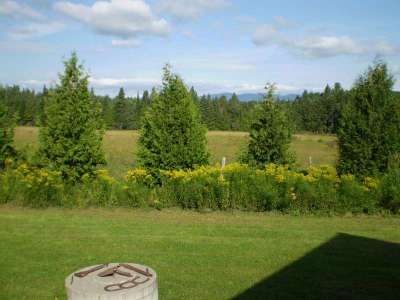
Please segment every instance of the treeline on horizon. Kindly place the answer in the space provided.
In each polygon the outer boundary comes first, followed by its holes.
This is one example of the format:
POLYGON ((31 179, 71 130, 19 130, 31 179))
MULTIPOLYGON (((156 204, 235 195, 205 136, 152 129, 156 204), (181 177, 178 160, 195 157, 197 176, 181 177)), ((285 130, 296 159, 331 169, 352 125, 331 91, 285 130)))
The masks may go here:
MULTIPOLYGON (((339 82, 331 86, 327 85, 323 92, 310 92, 306 90, 293 100, 278 100, 279 105, 283 107, 287 114, 293 131, 298 132, 304 131, 318 133, 336 134, 339 127, 339 121, 342 109, 348 97, 349 91, 343 89, 339 82)), ((203 95, 199 96, 192 86, 190 93, 200 112, 202 121, 209 130, 236 131, 249 131, 251 123, 254 118, 254 110, 259 101, 240 101, 235 93, 229 98, 224 95, 220 96, 203 95)), ((131 97, 126 96, 123 88, 120 88, 119 93, 115 97, 95 95, 92 89, 91 93, 93 101, 99 103, 102 109, 101 114, 107 129, 135 130, 140 129, 145 112, 151 104, 154 96, 157 92, 154 87, 151 92, 145 90, 141 96, 131 97)), ((0 86, 0 102, 5 104, 9 112, 17 117, 18 125, 25 126, 40 126, 45 123, 44 109, 46 100, 51 90, 45 87, 39 92, 16 85, 12 86, 0 86)), ((393 92, 398 96, 400 100, 400 92, 393 92)))

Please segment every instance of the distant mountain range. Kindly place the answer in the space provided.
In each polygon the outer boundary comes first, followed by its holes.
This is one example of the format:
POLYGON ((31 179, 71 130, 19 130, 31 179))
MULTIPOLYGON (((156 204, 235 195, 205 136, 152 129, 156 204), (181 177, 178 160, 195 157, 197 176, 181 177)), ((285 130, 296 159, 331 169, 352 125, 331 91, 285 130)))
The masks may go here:
MULTIPOLYGON (((264 94, 260 93, 244 93, 242 94, 236 94, 238 97, 240 101, 246 101, 244 102, 253 101, 258 101, 264 98, 264 94)), ((277 97, 281 100, 288 100, 290 101, 295 99, 298 95, 299 94, 278 94, 277 97)), ((215 97, 219 97, 224 96, 228 99, 232 97, 233 93, 220 93, 218 94, 213 94, 210 96, 215 97)))

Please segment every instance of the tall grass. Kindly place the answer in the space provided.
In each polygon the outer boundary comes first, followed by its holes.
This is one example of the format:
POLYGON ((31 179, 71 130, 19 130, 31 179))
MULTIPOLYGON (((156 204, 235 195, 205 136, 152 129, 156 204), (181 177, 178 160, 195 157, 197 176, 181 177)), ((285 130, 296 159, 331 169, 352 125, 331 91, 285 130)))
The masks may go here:
MULTIPOLYGON (((138 132, 129 130, 125 131, 111 130, 106 132, 104 139, 104 147, 108 164, 106 167, 110 174, 121 179, 128 170, 135 167, 138 132)), ((296 155, 299 166, 306 167, 309 165, 309 157, 311 156, 314 165, 321 165, 323 164, 334 165, 337 156, 336 139, 334 136, 309 134, 299 134, 294 136, 291 148, 296 155)), ((232 163, 237 161, 240 152, 246 145, 248 134, 244 132, 209 131, 207 136, 208 138, 208 145, 211 155, 211 165, 220 162, 222 157, 226 157, 228 163, 232 163)), ((15 141, 18 149, 26 148, 28 152, 33 152, 36 147, 38 130, 34 127, 17 127, 15 133, 15 141)))

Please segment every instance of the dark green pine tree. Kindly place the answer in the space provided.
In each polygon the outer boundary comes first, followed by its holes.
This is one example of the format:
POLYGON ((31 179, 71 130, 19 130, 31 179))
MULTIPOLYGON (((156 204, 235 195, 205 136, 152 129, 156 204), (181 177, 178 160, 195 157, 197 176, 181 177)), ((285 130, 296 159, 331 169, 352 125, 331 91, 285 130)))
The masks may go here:
POLYGON ((181 78, 178 75, 171 73, 170 66, 166 65, 164 69, 162 90, 158 96, 154 95, 152 101, 152 105, 146 113, 143 122, 139 142, 138 161, 141 166, 154 171, 158 169, 168 170, 175 169, 189 169, 199 165, 207 164, 209 156, 207 149, 206 131, 205 127, 201 124, 198 110, 181 78))
POLYGON ((274 95, 274 85, 266 85, 267 93, 263 101, 257 109, 255 113, 255 121, 252 123, 250 131, 250 136, 247 153, 244 159, 248 163, 257 167, 263 168, 267 163, 285 164, 289 164, 293 162, 293 155, 290 153, 289 148, 291 140, 291 132, 287 117, 280 106, 276 101, 274 95))
POLYGON ((145 107, 149 106, 151 102, 151 99, 148 91, 146 89, 143 93, 142 97, 142 101, 145 107))
POLYGON ((36 108, 36 112, 35 125, 38 126, 45 126, 45 108, 46 98, 48 97, 49 91, 46 86, 43 86, 43 90, 42 91, 38 96, 37 104, 36 108))
POLYGON ((15 155, 15 151, 13 145, 14 134, 15 122, 15 118, 10 116, 6 107, 1 101, 0 104, 0 169, 4 167, 4 163, 6 158, 11 157, 15 155))
POLYGON ((40 143, 39 148, 39 155, 47 166, 51 168, 62 172, 64 178, 72 181, 79 180, 82 175, 87 173, 91 174, 97 165, 105 163, 104 154, 102 148, 102 139, 104 130, 98 130, 101 124, 100 107, 93 102, 88 87, 88 77, 82 65, 79 64, 77 54, 73 53, 70 59, 64 62, 65 68, 64 73, 60 75, 60 84, 49 94, 45 109, 46 119, 46 127, 41 127, 39 139, 40 143))
POLYGON ((339 154, 338 169, 339 173, 351 173, 358 176, 377 175, 387 171, 391 163, 399 157, 400 151, 400 103, 392 91, 394 84, 393 76, 389 74, 386 63, 376 62, 374 66, 369 68, 367 72, 361 76, 356 82, 350 93, 348 101, 343 109, 338 132, 339 150, 339 154))
POLYGON ((196 91, 193 86, 191 87, 189 92, 192 98, 192 99, 196 105, 198 105, 199 99, 198 95, 196 91))
POLYGON ((241 119, 242 117, 241 112, 241 108, 239 99, 235 92, 234 94, 233 92, 232 96, 229 101, 228 106, 228 110, 230 121, 230 129, 235 131, 240 130, 241 126, 241 119))
POLYGON ((150 100, 149 104, 151 104, 154 99, 156 99, 158 97, 158 93, 156 89, 153 87, 150 95, 150 100))
POLYGON ((332 90, 331 96, 330 105, 328 105, 330 112, 328 120, 328 125, 330 129, 330 133, 335 133, 335 135, 338 131, 339 125, 339 121, 341 114, 342 108, 344 104, 346 101, 347 97, 346 93, 341 86, 340 83, 335 83, 334 87, 332 90))
POLYGON ((125 93, 123 88, 121 87, 117 96, 115 100, 114 109, 114 127, 120 129, 125 129, 127 128, 128 116, 129 112, 128 111, 128 102, 125 96, 125 93))
POLYGON ((113 103, 109 96, 105 96, 100 98, 99 102, 101 103, 102 111, 101 116, 102 114, 102 118, 107 129, 108 128, 112 128, 114 123, 114 116, 113 103))
POLYGON ((25 104, 24 114, 20 115, 20 119, 24 125, 26 125, 31 126, 35 124, 36 102, 36 100, 37 96, 36 96, 34 91, 26 90, 24 90, 24 98, 23 100, 25 104))

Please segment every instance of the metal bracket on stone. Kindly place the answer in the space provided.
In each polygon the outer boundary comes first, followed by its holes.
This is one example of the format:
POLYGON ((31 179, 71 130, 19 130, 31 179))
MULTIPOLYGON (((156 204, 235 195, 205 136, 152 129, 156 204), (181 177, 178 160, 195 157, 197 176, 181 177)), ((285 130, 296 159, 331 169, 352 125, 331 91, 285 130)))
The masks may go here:
POLYGON ((73 275, 80 278, 86 277, 87 275, 91 273, 99 270, 107 266, 109 264, 105 264, 101 265, 91 268, 87 270, 82 271, 74 273, 73 275))
POLYGON ((109 263, 90 267, 82 269, 71 274, 66 278, 65 283, 69 300, 84 300, 103 299, 112 300, 131 299, 152 300, 158 300, 157 276, 156 272, 147 266, 131 263, 109 263), (74 277, 79 278, 78 280, 74 280, 74 277))
POLYGON ((117 274, 128 277, 132 277, 132 275, 130 273, 126 272, 120 270, 121 265, 116 265, 118 266, 112 267, 101 272, 97 274, 97 276, 102 277, 109 276, 113 276, 111 275, 117 274))

